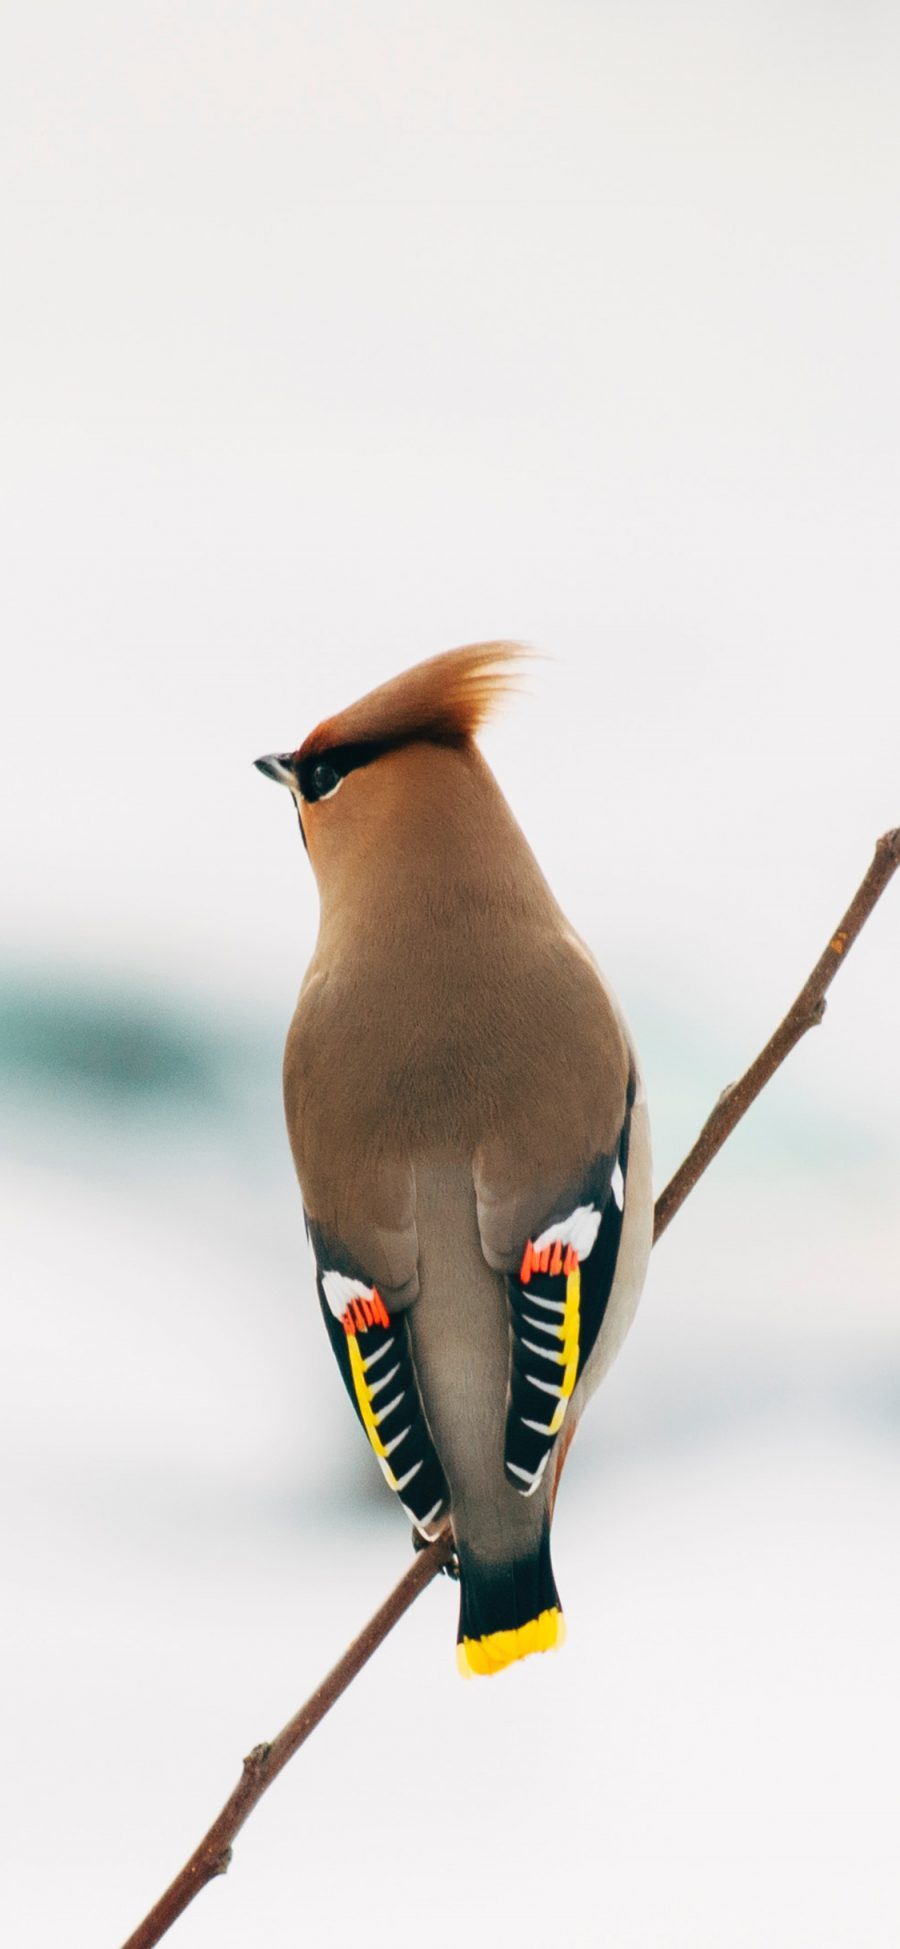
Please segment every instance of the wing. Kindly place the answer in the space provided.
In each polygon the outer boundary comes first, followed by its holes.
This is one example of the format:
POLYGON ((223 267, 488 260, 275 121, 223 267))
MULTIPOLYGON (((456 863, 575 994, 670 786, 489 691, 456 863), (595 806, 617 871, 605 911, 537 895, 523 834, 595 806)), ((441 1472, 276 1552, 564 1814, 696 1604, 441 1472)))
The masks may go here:
POLYGON ((624 1119, 615 1152, 598 1156, 591 1170, 534 1237, 526 1239, 518 1273, 507 1275, 512 1346, 504 1461, 508 1480, 524 1497, 533 1495, 541 1483, 554 1442, 563 1425, 575 1387, 585 1371, 600 1332, 614 1279, 622 1229, 634 1080, 629 1083, 624 1119))
POLYGON ((389 1313, 376 1285, 354 1275, 344 1254, 327 1244, 319 1228, 307 1218, 307 1230, 315 1261, 319 1298, 329 1336, 348 1394, 385 1478, 423 1538, 433 1540, 449 1507, 449 1494, 423 1410, 411 1354, 406 1312, 389 1313))

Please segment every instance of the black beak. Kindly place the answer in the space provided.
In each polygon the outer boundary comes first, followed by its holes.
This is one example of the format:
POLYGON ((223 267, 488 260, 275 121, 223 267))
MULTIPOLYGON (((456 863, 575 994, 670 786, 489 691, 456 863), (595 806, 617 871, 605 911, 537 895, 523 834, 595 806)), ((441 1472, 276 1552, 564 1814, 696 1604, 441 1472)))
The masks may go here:
POLYGON ((297 782, 292 753, 285 754, 271 754, 261 757, 254 761, 256 768, 267 777, 282 784, 288 785, 297 782))

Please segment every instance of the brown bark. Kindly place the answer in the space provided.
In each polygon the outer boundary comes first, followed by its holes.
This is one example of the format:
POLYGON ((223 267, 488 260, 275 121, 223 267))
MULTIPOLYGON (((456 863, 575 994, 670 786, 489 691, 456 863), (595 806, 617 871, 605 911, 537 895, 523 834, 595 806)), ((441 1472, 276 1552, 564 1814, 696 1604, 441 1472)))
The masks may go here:
POLYGON ((451 1558, 452 1546, 448 1531, 417 1555, 388 1598, 375 1613, 312 1695, 270 1743, 258 1744, 244 1760, 241 1777, 224 1807, 176 1878, 127 1941, 122 1949, 152 1949, 203 1887, 213 1878, 228 1871, 234 1838, 263 1794, 356 1676, 408 1608, 451 1558))
POLYGON ((878 840, 871 865, 842 918, 789 1011, 768 1042, 739 1080, 723 1092, 691 1149, 655 1203, 654 1243, 658 1240, 717 1152, 793 1047, 809 1029, 820 1024, 825 1012, 825 995, 875 905, 900 863, 900 829, 891 830, 878 840))

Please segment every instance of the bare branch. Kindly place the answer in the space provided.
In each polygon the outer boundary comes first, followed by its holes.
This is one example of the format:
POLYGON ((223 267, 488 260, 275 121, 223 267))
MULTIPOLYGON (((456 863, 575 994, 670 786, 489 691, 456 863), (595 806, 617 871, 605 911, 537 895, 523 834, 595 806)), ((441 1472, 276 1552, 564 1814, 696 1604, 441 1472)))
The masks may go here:
MULTIPOLYGON (((205 1884, 228 1869, 233 1841, 260 1798, 363 1667, 416 1598, 453 1557, 452 1539, 448 1529, 431 1545, 420 1551, 398 1584, 326 1678, 271 1743, 259 1745, 245 1758, 241 1779, 215 1821, 177 1877, 122 1948, 152 1949, 205 1884)), ((654 1244, 743 1115, 801 1036, 823 1018, 826 991, 900 862, 900 828, 884 835, 877 843, 873 861, 841 922, 781 1025, 739 1082, 724 1091, 688 1155, 661 1194, 655 1206, 654 1244)))
POLYGON ((207 1882, 228 1870, 233 1840, 262 1795, 345 1690, 419 1594, 448 1563, 453 1553, 450 1533, 446 1530, 433 1544, 420 1551, 390 1595, 365 1626, 321 1684, 272 1742, 256 1746, 244 1761, 242 1776, 220 1813, 182 1870, 125 1944, 122 1949, 152 1949, 207 1882))
POLYGON ((715 1155, 793 1047, 810 1028, 821 1023, 825 1010, 825 994, 875 905, 900 863, 900 829, 891 830, 878 840, 871 865, 843 917, 785 1018, 739 1081, 723 1092, 689 1153, 655 1202, 654 1243, 658 1240, 715 1155))

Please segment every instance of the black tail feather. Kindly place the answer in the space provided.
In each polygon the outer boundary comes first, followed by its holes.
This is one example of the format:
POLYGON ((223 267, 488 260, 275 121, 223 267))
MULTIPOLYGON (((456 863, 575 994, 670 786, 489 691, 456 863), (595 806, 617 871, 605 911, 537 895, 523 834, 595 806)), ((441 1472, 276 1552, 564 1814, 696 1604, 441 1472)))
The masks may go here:
POLYGON ((529 1555, 501 1561, 486 1561, 469 1550, 462 1539, 458 1544, 461 1595, 458 1640, 460 1668, 467 1673, 490 1674, 535 1651, 551 1649, 563 1640, 563 1620, 551 1563, 549 1525, 545 1524, 538 1545, 529 1555))

